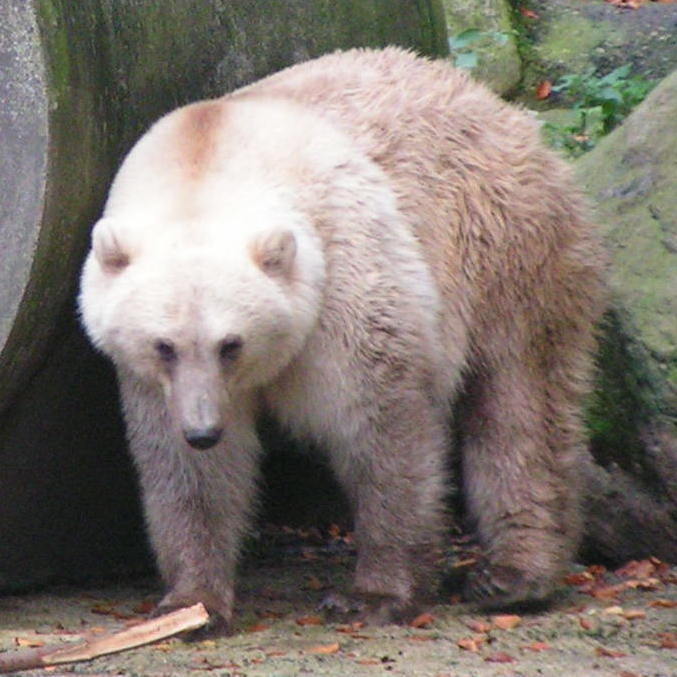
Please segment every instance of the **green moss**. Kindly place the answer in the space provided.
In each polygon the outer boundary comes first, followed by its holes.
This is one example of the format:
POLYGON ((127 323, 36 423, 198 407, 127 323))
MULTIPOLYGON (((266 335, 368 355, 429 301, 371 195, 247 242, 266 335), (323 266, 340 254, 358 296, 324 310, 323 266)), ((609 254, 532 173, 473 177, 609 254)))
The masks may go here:
POLYGON ((66 103, 72 78, 71 65, 71 56, 68 37, 60 12, 51 0, 40 0, 36 5, 38 23, 42 40, 45 44, 43 48, 46 55, 50 73, 47 79, 52 106, 66 103))

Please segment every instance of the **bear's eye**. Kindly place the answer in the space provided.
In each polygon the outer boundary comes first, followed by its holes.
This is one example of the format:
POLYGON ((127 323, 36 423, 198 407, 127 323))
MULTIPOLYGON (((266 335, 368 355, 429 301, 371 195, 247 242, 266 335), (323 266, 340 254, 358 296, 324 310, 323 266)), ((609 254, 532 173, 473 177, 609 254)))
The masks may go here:
POLYGON ((169 363, 175 361, 177 357, 177 354, 174 345, 170 341, 164 340, 158 340, 154 343, 154 347, 158 355, 162 361, 169 363))
POLYGON ((219 343, 219 355, 222 360, 230 361, 235 359, 241 351, 243 343, 242 338, 238 335, 228 335, 219 343))

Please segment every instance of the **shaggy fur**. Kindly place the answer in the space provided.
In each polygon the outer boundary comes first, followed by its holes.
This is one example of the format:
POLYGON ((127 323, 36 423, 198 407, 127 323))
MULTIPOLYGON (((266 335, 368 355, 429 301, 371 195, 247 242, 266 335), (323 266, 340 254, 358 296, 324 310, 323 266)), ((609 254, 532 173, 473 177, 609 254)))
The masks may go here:
POLYGON ((274 415, 295 435, 322 444, 353 505, 358 549, 355 591, 368 601, 368 618, 386 622, 406 612, 429 577, 420 562, 441 541, 451 405, 464 393, 459 421, 465 498, 487 556, 487 566, 469 583, 469 595, 495 604, 546 599, 576 549, 580 528, 577 466, 583 443, 579 406, 588 386, 594 322, 601 311, 601 250, 564 163, 542 146, 535 121, 443 62, 431 62, 397 49, 336 53, 289 69, 225 97, 184 107, 163 118, 135 145, 116 178, 82 275, 82 319, 94 343, 113 359, 118 370, 130 446, 140 474, 149 531, 168 591, 163 607, 202 601, 228 624, 232 618, 234 572, 240 541, 251 519, 260 450, 254 423, 262 408, 274 415))

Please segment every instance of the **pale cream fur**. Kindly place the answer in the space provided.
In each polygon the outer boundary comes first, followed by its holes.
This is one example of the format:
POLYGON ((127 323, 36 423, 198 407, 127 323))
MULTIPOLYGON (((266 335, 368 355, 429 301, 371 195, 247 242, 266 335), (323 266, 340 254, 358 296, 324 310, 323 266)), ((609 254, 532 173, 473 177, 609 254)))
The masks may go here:
POLYGON ((443 62, 429 62, 397 49, 338 53, 296 66, 223 98, 181 108, 159 121, 131 151, 115 180, 83 272, 80 300, 84 324, 92 339, 117 365, 131 449, 140 473, 150 534, 168 589, 164 607, 201 600, 229 623, 232 617, 234 568, 241 537, 251 518, 260 448, 253 425, 262 408, 276 416, 293 434, 322 444, 353 505, 359 551, 355 588, 367 601, 371 619, 388 620, 406 613, 427 576, 420 557, 434 549, 441 536, 451 404, 457 405, 466 502, 487 553, 487 564, 469 585, 469 594, 498 603, 545 599, 574 552, 579 534, 577 464, 582 444, 580 401, 587 388, 594 323, 601 310, 601 249, 564 164, 542 146, 533 120, 443 62), (183 437, 196 430, 220 435, 206 451, 191 450, 183 437))

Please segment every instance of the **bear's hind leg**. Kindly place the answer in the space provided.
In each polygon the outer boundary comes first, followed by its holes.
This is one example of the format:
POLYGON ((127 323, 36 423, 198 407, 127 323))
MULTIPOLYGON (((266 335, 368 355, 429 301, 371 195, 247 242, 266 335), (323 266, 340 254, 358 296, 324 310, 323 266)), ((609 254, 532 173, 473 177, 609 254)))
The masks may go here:
POLYGON ((462 459, 466 504, 486 553, 487 563, 471 574, 467 588, 468 598, 496 607, 522 603, 542 603, 550 597, 575 552, 579 536, 579 484, 574 477, 582 443, 575 394, 567 392, 567 381, 556 382, 563 375, 526 357, 511 364, 508 360, 491 372, 480 374, 469 386, 459 424, 463 433, 462 459))
POLYGON ((377 416, 363 422, 358 435, 344 442, 332 455, 333 466, 353 506, 358 556, 354 581, 353 610, 358 611, 357 617, 372 623, 402 622, 414 613, 418 593, 430 585, 431 571, 443 531, 443 498, 445 491, 445 456, 447 449, 448 433, 442 416, 424 393, 412 392, 398 402, 382 408, 377 416))

